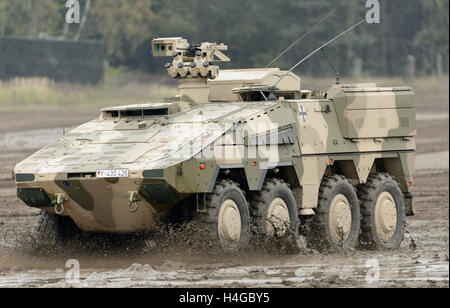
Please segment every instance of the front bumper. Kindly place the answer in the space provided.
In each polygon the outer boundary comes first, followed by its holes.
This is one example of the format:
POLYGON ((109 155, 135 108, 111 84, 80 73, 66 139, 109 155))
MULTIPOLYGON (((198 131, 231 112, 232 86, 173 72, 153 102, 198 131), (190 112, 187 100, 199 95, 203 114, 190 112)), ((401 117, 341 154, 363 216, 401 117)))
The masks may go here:
POLYGON ((182 197, 167 183, 162 180, 151 180, 135 178, 125 178, 103 179, 98 178, 70 179, 53 176, 54 180, 47 179, 30 182, 17 182, 17 196, 30 207, 40 208, 52 213, 56 213, 57 200, 63 196, 64 202, 64 212, 60 215, 70 216, 80 229, 90 232, 126 233, 154 230, 156 226, 167 217, 171 209, 182 197), (131 195, 137 208, 137 212, 131 212, 129 209, 131 195))

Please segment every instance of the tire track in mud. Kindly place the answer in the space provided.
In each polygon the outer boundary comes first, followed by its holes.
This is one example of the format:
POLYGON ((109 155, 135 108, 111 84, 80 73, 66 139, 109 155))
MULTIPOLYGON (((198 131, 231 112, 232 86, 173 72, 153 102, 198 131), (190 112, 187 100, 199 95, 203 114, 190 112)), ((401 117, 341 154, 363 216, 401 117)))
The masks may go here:
POLYGON ((344 265, 337 265, 322 263, 299 266, 298 264, 288 264, 281 266, 255 266, 227 268, 209 271, 205 280, 205 270, 179 270, 166 272, 157 270, 149 265, 134 264, 130 267, 123 270, 103 272, 87 271, 81 272, 80 283, 67 283, 62 270, 42 272, 42 276, 38 276, 32 272, 0 277, 0 287, 9 287, 13 286, 24 287, 44 285, 48 288, 75 287, 117 288, 128 287, 187 287, 191 288, 226 287, 265 287, 333 287, 346 285, 368 287, 411 287, 420 286, 432 280, 431 286, 438 287, 445 287, 448 283, 448 263, 442 262, 428 264, 427 262, 397 266, 386 266, 381 270, 379 281, 368 283, 367 277, 367 267, 364 260, 360 260, 359 265, 348 264, 344 265), (410 276, 411 271, 415 273, 414 277, 410 276))

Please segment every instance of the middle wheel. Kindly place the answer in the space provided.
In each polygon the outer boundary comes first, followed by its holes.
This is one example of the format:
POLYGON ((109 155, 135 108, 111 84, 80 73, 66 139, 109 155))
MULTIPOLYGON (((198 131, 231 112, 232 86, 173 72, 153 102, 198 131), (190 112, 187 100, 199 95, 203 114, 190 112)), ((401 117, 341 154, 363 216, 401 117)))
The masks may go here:
POLYGON ((332 175, 324 177, 320 190, 318 206, 316 210, 316 214, 313 219, 309 236, 309 245, 321 251, 338 251, 342 249, 355 249, 358 243, 360 231, 360 210, 359 201, 355 189, 348 180, 348 179, 341 175, 332 175))
POLYGON ((250 201, 250 206, 251 214, 256 231, 259 234, 268 237, 282 238, 288 232, 296 235, 298 231, 298 210, 294 195, 293 194, 287 183, 280 179, 268 179, 265 183, 262 190, 254 193, 250 201))

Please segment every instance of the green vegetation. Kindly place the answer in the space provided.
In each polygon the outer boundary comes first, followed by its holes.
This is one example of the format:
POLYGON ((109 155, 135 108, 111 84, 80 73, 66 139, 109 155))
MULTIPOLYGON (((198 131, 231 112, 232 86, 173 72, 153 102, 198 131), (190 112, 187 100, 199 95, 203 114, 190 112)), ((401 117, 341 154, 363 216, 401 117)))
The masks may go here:
MULTIPOLYGON (((232 62, 221 68, 241 68, 265 66, 288 45, 335 8, 339 12, 279 61, 277 65, 284 69, 289 67, 318 46, 366 16, 365 0, 346 0, 342 1, 322 0, 308 1, 274 0, 207 0, 130 0, 122 1, 100 0, 80 0, 84 26, 65 24, 66 0, 0 0, 0 36, 36 37, 75 40, 79 36, 81 40, 102 40, 107 48, 106 74, 104 83, 95 87, 55 83, 46 79, 17 79, 0 83, 0 108, 34 107, 61 108, 80 106, 84 108, 97 108, 105 106, 138 103, 170 97, 177 93, 175 83, 170 83, 162 66, 167 59, 153 58, 150 52, 150 40, 155 37, 184 36, 193 42, 210 41, 224 42, 229 45, 232 62)), ((416 60, 416 75, 420 78, 414 81, 409 80, 407 84, 419 85, 437 80, 429 77, 437 73, 437 55, 442 55, 442 72, 448 75, 449 57, 449 0, 381 0, 381 24, 363 25, 326 49, 328 56, 342 75, 343 82, 374 81, 383 84, 398 85, 405 84, 404 78, 407 71, 407 55, 413 55, 416 60), (362 78, 354 78, 352 73, 355 58, 362 58, 362 78)), ((327 62, 319 53, 298 68, 295 72, 303 77, 305 88, 325 88, 333 83, 333 75, 327 62)))
MULTIPOLYGON (((149 49, 149 41, 155 37, 183 35, 192 41, 217 41, 229 44, 233 67, 253 67, 266 65, 272 58, 334 8, 338 9, 338 13, 279 63, 282 68, 288 67, 317 46, 363 18, 366 13, 365 0, 336 1, 332 0, 299 1, 287 0, 229 0, 225 1, 217 0, 130 0, 122 1, 100 0, 80 0, 82 7, 81 14, 87 17, 80 34, 80 25, 65 25, 65 0, 0 0, 0 35, 33 37, 42 36, 72 39, 80 35, 81 39, 103 40, 107 46, 109 63, 115 67, 125 66, 146 71, 156 72, 161 66, 162 62, 152 58, 149 49), (88 12, 84 9, 88 1, 92 4, 88 12)), ((366 74, 384 76, 402 76, 406 74, 407 55, 415 55, 417 75, 430 75, 436 73, 437 54, 442 55, 444 73, 448 73, 449 43, 449 0, 381 0, 381 24, 364 25, 326 50, 340 72, 347 76, 351 74, 355 57, 363 59, 363 70, 366 74)), ((319 76, 330 75, 330 68, 320 53, 298 69, 298 73, 319 76)))
POLYGON ((145 103, 151 101, 160 101, 167 97, 171 97, 177 94, 177 88, 169 84, 163 84, 159 82, 151 82, 153 76, 146 76, 141 74, 138 78, 129 72, 117 72, 113 73, 108 73, 104 84, 97 86, 81 86, 77 85, 56 83, 44 78, 19 78, 6 82, 0 82, 0 109, 39 108, 39 109, 46 108, 50 109, 61 108, 73 108, 98 109, 102 107, 131 104, 145 103))
MULTIPOLYGON (((108 68, 105 83, 99 86, 77 86, 69 84, 61 84, 42 78, 16 79, 9 82, 0 82, 0 110, 8 110, 28 108, 48 109, 74 108, 97 109, 108 106, 112 106, 160 101, 178 94, 177 85, 169 83, 165 84, 158 83, 159 76, 132 73, 122 69, 108 68)), ((441 91, 445 88, 448 94, 448 76, 444 78, 430 77, 421 78, 411 81, 407 81, 401 78, 364 78, 360 80, 350 79, 344 81, 348 84, 359 82, 373 82, 383 86, 411 86, 416 90, 425 91, 431 93, 441 91)), ((314 78, 305 77, 302 81, 302 88, 311 90, 328 89, 333 83, 333 78, 314 78)))

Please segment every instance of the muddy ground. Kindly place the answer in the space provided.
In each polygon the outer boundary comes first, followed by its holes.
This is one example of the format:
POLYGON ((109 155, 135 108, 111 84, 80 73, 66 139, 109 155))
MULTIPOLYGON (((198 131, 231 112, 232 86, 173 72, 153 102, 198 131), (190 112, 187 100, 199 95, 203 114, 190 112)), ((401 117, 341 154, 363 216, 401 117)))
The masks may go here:
POLYGON ((160 233, 119 239, 90 237, 79 239, 62 247, 38 248, 34 245, 35 210, 27 207, 17 199, 11 173, 14 165, 61 134, 64 126, 69 127, 96 117, 97 111, 55 111, 10 111, 0 110, 0 287, 166 287, 296 287, 449 287, 449 97, 448 78, 432 87, 416 87, 418 107, 418 148, 417 171, 415 182, 416 216, 408 219, 408 230, 402 248, 395 252, 355 252, 344 254, 324 255, 305 249, 294 255, 285 255, 259 250, 236 256, 227 256, 193 249, 186 239, 190 236, 160 233), (73 284, 66 280, 66 262, 70 259, 78 259, 81 269, 81 284, 73 284), (370 285, 366 278, 372 259, 376 259, 380 266, 380 280, 370 285))

